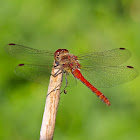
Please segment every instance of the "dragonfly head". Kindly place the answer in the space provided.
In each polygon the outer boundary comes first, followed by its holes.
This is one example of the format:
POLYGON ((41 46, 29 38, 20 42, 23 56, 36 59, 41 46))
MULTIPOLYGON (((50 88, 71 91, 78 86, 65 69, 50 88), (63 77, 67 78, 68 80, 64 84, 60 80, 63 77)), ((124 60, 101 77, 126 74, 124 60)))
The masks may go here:
POLYGON ((55 61, 59 61, 60 59, 60 55, 64 55, 69 53, 70 52, 66 49, 58 49, 54 54, 55 61))

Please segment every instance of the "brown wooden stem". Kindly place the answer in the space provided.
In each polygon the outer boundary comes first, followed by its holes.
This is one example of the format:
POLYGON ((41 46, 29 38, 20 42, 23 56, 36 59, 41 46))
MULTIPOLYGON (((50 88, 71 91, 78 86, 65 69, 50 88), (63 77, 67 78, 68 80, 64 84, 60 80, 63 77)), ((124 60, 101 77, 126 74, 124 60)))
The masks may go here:
MULTIPOLYGON (((53 66, 52 71, 52 75, 51 75, 50 79, 50 83, 49 83, 47 95, 48 95, 46 99, 45 107, 44 112, 42 123, 40 134, 40 140, 53 140, 54 131, 55 127, 56 116, 59 102, 60 98, 60 89, 62 81, 62 73, 58 74, 56 77, 52 76, 53 75, 59 70, 57 68, 56 70, 53 66)), ((55 65, 55 62, 54 63, 55 65)))

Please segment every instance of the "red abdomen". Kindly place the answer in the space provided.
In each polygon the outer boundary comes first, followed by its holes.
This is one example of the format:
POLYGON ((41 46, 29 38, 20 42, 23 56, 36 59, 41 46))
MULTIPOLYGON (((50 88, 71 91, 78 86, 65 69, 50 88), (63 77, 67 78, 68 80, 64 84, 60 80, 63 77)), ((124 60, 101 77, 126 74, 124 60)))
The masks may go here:
POLYGON ((89 88, 90 88, 90 90, 96 94, 102 101, 108 105, 110 105, 110 101, 108 100, 106 96, 105 96, 97 89, 85 79, 81 73, 78 69, 74 70, 72 73, 74 76, 75 77, 78 79, 89 88))

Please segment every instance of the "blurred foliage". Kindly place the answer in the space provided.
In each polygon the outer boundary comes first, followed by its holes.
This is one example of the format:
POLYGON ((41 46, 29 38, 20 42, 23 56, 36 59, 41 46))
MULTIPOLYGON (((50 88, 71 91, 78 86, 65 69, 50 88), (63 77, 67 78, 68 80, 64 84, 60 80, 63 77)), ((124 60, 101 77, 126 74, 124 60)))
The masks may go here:
MULTIPOLYGON (((54 51, 59 48, 63 48, 67 49, 72 53, 76 55, 87 52, 102 51, 112 49, 118 47, 124 47, 129 49, 132 53, 132 58, 124 65, 133 65, 139 71, 140 67, 139 63, 140 57, 140 0, 55 0, 11 0, 1 0, 0 3, 0 61, 1 66, 0 71, 0 124, 0 140, 38 140, 40 135, 40 130, 44 107, 47 89, 48 87, 29 82, 18 77, 14 73, 14 67, 20 62, 7 55, 4 51, 3 46, 9 43, 16 43, 34 48, 54 51)), ((94 139, 99 140, 103 139, 106 140, 140 140, 140 92, 140 79, 139 77, 132 81, 123 85, 107 89, 100 89, 110 100, 112 105, 109 107, 103 103, 87 88, 79 81, 77 86, 68 88, 68 94, 66 95, 62 94, 57 115, 56 125, 54 137, 54 140, 90 140, 94 139)))

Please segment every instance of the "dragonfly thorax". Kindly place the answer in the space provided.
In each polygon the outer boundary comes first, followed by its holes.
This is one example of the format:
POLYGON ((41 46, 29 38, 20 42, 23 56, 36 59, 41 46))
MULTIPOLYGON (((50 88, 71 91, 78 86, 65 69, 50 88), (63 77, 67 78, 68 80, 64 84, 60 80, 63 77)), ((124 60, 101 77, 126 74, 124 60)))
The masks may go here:
POLYGON ((71 72, 76 69, 80 69, 80 66, 77 56, 70 54, 69 54, 68 50, 64 49, 59 49, 55 52, 54 56, 56 63, 61 67, 59 68, 64 69, 62 70, 68 73, 71 72))

